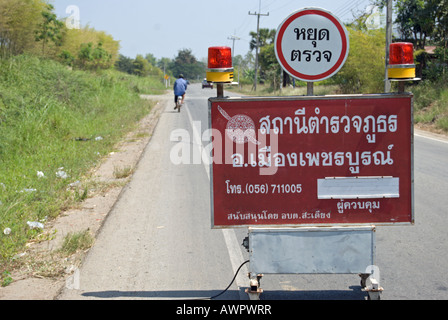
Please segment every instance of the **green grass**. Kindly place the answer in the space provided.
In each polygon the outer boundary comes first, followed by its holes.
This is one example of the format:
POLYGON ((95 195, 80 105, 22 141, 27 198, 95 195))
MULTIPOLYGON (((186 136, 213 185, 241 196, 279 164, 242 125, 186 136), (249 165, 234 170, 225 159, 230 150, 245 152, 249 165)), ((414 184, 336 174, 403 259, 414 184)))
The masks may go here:
POLYGON ((63 243, 60 249, 61 253, 66 256, 70 256, 79 250, 85 250, 91 247, 94 241, 94 239, 89 230, 85 230, 85 231, 73 233, 69 233, 64 239, 63 243))
POLYGON ((444 133, 448 133, 448 82, 443 80, 438 82, 427 81, 423 81, 418 85, 407 88, 409 90, 413 92, 415 97, 414 102, 414 118, 415 122, 431 126, 436 129, 444 133))
MULTIPOLYGON (((257 91, 252 90, 253 86, 252 84, 240 85, 228 85, 224 88, 226 90, 238 93, 245 95, 254 96, 282 96, 307 95, 307 88, 306 83, 304 86, 304 82, 297 82, 295 89, 291 86, 286 87, 281 90, 274 90, 270 85, 262 84, 257 85, 257 91)), ((339 90, 338 85, 331 85, 319 83, 314 84, 314 95, 325 95, 336 94, 339 90)))
POLYGON ((157 80, 132 76, 114 71, 107 71, 96 73, 73 71, 53 61, 27 56, 19 56, 6 60, 0 60, 0 274, 7 271, 7 266, 13 256, 31 239, 40 233, 41 229, 32 229, 27 225, 27 221, 39 221, 43 223, 57 216, 63 209, 84 195, 79 193, 76 197, 67 189, 68 184, 81 179, 103 156, 108 154, 119 140, 135 126, 136 122, 151 111, 151 103, 139 98, 139 93, 155 94, 164 92, 163 84, 157 80), (68 175, 66 179, 56 176, 57 171, 63 171, 68 175), (6 228, 12 229, 8 235, 3 232, 6 228), (38 171, 44 173, 43 177, 38 177, 38 171))

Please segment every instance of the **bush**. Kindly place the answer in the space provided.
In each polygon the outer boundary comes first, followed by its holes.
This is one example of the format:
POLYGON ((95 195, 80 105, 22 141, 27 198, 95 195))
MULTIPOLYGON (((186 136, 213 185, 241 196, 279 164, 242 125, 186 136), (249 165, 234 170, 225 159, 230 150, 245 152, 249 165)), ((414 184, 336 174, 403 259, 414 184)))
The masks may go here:
POLYGON ((334 82, 340 85, 342 93, 376 93, 384 91, 385 53, 385 41, 384 30, 374 30, 364 31, 348 28, 350 41, 350 48, 349 55, 345 64, 334 78, 334 82))

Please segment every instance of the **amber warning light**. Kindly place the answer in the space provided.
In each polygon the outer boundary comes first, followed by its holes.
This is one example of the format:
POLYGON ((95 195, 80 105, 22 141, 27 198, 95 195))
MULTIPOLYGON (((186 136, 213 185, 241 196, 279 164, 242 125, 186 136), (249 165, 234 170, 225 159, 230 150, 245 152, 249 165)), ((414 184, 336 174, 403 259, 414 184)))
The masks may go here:
POLYGON ((206 74, 207 80, 208 82, 227 83, 231 83, 233 80, 233 71, 231 47, 219 46, 217 47, 210 47, 208 50, 208 66, 206 74))
POLYGON ((413 55, 413 44, 411 43, 399 42, 401 43, 392 43, 389 48, 389 54, 388 77, 390 79, 410 79, 415 78, 415 67, 413 55))

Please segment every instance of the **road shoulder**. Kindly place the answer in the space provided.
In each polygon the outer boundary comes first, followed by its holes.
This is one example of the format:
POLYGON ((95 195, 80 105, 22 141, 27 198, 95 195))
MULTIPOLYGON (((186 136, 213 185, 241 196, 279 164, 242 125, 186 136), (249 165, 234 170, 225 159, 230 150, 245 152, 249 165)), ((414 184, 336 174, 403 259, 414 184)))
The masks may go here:
POLYGON ((78 252, 69 257, 60 258, 55 252, 61 245, 64 238, 67 234, 89 230, 94 239, 98 233, 114 205, 120 197, 122 191, 129 181, 132 175, 125 178, 116 178, 114 171, 121 168, 135 168, 139 161, 143 152, 150 140, 168 100, 172 96, 167 94, 162 96, 152 95, 142 95, 141 98, 157 101, 149 114, 140 121, 136 129, 125 137, 99 166, 91 170, 88 179, 98 186, 98 191, 92 196, 88 198, 77 208, 62 212, 59 217, 47 225, 43 233, 45 241, 33 241, 27 244, 26 250, 18 255, 18 259, 26 259, 27 263, 19 270, 13 271, 11 275, 14 280, 11 284, 5 287, 0 287, 0 300, 53 300, 70 281, 84 260, 88 250, 78 252))

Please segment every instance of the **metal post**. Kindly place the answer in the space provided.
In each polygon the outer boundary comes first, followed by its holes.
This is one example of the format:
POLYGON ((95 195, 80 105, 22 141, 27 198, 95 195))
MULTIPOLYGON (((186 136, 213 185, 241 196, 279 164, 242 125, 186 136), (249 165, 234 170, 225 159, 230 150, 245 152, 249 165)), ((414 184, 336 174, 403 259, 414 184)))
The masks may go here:
POLYGON ((313 84, 315 83, 311 82, 307 82, 307 96, 313 96, 314 94, 314 88, 313 84))
POLYGON ((217 83, 217 97, 220 98, 224 97, 224 84, 222 83, 217 83))

